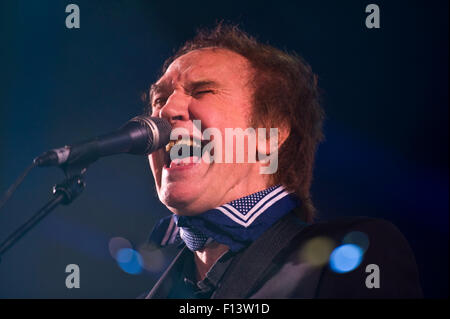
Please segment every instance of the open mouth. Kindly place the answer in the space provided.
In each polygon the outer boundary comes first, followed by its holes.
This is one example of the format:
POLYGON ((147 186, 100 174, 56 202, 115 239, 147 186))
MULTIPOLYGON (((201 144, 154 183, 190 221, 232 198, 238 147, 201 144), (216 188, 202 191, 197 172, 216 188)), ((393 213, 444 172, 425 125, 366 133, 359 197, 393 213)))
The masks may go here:
POLYGON ((203 141, 197 138, 192 137, 182 137, 175 141, 171 141, 166 145, 165 150, 165 167, 171 168, 175 166, 183 166, 197 163, 201 160, 202 154, 202 145, 203 141))

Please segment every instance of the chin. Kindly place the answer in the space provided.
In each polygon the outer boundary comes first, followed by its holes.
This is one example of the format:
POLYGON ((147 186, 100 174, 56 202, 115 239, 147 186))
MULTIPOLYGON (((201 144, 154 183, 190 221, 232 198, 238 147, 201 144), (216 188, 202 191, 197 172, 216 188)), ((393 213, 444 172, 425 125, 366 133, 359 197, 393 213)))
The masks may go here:
POLYGON ((192 188, 184 187, 180 187, 173 185, 164 187, 160 190, 159 194, 159 198, 162 203, 171 211, 175 214, 180 215, 189 216, 196 215, 202 213, 209 208, 204 208, 199 205, 198 200, 201 196, 201 192, 195 192, 192 188))

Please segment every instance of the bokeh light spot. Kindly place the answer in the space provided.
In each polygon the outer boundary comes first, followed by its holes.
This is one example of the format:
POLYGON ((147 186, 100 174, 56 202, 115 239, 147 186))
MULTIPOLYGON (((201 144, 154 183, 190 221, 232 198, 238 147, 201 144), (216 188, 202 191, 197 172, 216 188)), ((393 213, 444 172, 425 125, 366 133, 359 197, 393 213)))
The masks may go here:
POLYGON ((321 266, 327 263, 329 259, 331 253, 336 245, 332 239, 325 237, 315 237, 306 242, 301 251, 301 259, 314 266, 321 266))
POLYGON ((129 248, 131 249, 132 247, 131 243, 126 239, 122 237, 114 237, 109 240, 108 248, 111 255, 116 261, 117 259, 117 254, 120 249, 129 248))
POLYGON ((363 249, 356 245, 352 244, 345 244, 338 247, 331 253, 330 260, 330 266, 333 271, 337 273, 344 273, 349 272, 353 270, 358 267, 362 260, 363 253, 363 249))
POLYGON ((343 239, 342 244, 353 244, 359 246, 363 251, 363 252, 367 251, 367 250, 369 246, 369 240, 368 236, 364 233, 359 231, 355 231, 348 233, 343 239))
POLYGON ((136 251, 132 249, 128 248, 123 248, 118 251, 116 257, 117 262, 120 268, 125 272, 129 274, 138 274, 142 272, 143 262, 141 255, 136 251))
POLYGON ((142 245, 138 250, 142 257, 143 261, 143 267, 148 271, 154 273, 158 273, 165 269, 164 268, 166 261, 164 256, 160 249, 153 247, 149 245, 142 245))

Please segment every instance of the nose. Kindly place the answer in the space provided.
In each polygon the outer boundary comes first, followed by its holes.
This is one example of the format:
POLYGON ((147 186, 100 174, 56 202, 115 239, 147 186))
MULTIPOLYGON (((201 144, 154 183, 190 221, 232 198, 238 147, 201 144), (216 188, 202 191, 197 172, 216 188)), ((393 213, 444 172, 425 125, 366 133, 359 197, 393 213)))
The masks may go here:
POLYGON ((173 125, 178 121, 189 121, 189 97, 182 92, 178 92, 176 89, 169 97, 164 105, 159 112, 159 116, 165 118, 173 125))

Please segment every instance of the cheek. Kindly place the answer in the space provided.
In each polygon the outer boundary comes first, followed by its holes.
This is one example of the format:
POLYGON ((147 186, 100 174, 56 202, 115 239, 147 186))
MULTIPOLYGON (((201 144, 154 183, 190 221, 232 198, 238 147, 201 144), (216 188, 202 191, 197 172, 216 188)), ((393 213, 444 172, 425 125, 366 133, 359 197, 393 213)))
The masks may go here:
POLYGON ((192 100, 189 104, 189 111, 195 119, 201 120, 202 128, 208 128, 208 127, 221 129, 221 131, 225 128, 242 128, 244 129, 248 127, 249 120, 249 116, 251 109, 251 104, 246 95, 238 94, 231 96, 224 96, 220 95, 211 95, 200 100, 192 100))

